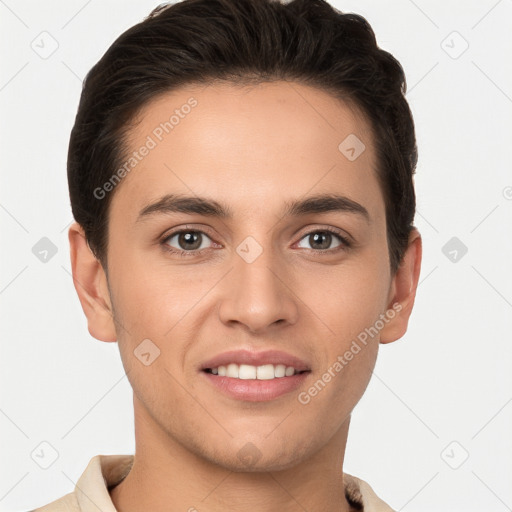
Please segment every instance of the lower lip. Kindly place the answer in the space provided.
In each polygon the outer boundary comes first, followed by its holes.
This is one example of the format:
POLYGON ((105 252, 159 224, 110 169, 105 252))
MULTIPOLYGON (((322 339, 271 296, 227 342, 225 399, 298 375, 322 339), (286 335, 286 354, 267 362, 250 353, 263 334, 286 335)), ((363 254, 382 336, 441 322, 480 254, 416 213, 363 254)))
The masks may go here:
POLYGON ((270 401, 295 390, 302 384, 310 372, 306 372, 287 377, 276 378, 268 380, 247 379, 247 380, 215 375, 207 372, 202 372, 211 384, 229 397, 239 400, 259 402, 270 401))

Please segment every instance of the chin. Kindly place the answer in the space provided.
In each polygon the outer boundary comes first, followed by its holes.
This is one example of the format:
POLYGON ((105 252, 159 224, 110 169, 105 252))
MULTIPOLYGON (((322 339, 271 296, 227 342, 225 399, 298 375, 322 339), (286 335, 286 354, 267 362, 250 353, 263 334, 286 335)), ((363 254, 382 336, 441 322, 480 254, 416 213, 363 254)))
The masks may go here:
MULTIPOLYGON (((207 459, 212 463, 233 472, 242 473, 257 473, 281 471, 291 468, 299 464, 311 455, 304 443, 299 442, 292 444, 289 439, 285 446, 281 441, 279 445, 263 440, 254 442, 241 440, 233 443, 227 443, 222 447, 227 449, 234 445, 240 447, 233 452, 231 449, 223 453, 220 449, 213 453, 202 453, 202 456, 207 459)), ((309 450, 314 450, 311 446, 309 450)))
POLYGON ((237 458, 232 458, 214 461, 218 465, 230 471, 238 473, 264 473, 282 471, 293 467, 299 464, 301 462, 294 456, 290 457, 290 456, 285 459, 281 458, 278 462, 274 457, 267 457, 263 456, 258 461, 242 461, 237 458))

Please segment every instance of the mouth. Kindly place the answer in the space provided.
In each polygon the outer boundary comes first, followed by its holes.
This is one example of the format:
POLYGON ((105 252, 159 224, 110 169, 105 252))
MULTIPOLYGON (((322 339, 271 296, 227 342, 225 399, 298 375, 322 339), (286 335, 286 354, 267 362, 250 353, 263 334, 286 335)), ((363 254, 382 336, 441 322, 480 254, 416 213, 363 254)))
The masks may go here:
POLYGON ((209 384, 226 396, 236 400, 259 402, 273 400, 298 388, 311 372, 310 366, 302 360, 289 354, 278 351, 268 351, 257 353, 245 350, 224 353, 204 363, 200 369, 209 384))

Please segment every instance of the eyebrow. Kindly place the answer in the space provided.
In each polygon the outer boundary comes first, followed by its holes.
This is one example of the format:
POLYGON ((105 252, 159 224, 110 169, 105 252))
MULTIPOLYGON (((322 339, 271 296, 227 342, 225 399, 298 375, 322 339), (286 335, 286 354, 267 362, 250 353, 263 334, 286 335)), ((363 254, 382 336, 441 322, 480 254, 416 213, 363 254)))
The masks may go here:
MULTIPOLYGON (((146 206, 139 212, 136 222, 142 221, 147 218, 159 214, 179 213, 196 214, 224 219, 233 219, 233 210, 228 206, 212 199, 174 194, 168 194, 146 206)), ((351 213, 361 216, 370 224, 370 216, 367 209, 359 203, 345 196, 333 194, 320 194, 303 199, 285 202, 285 207, 282 217, 291 216, 299 217, 315 213, 342 212, 351 213)))

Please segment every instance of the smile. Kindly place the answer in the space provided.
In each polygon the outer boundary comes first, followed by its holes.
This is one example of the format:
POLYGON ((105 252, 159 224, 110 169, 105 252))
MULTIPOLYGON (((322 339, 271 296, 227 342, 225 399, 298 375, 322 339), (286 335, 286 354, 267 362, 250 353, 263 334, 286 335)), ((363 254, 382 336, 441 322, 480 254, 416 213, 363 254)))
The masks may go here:
POLYGON ((303 372, 296 369, 292 366, 287 366, 283 364, 267 364, 259 366, 255 366, 246 364, 241 364, 231 363, 226 365, 222 365, 218 367, 209 369, 210 368, 205 369, 206 372, 223 377, 226 377, 245 380, 249 380, 253 379, 260 380, 272 380, 278 378, 290 377, 303 372))

